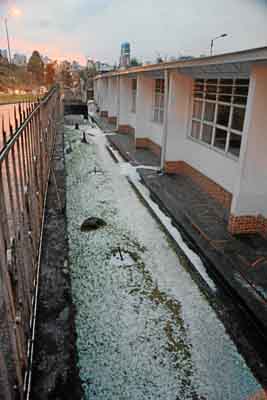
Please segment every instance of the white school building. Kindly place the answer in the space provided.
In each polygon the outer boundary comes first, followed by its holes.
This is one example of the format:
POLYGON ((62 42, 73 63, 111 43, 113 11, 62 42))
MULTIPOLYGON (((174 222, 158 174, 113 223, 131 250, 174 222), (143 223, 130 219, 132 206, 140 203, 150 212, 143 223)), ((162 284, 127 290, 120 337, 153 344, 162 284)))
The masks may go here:
POLYGON ((114 71, 95 78, 95 100, 100 108, 101 116, 106 117, 117 126, 118 132, 132 136, 137 148, 148 148, 161 158, 161 166, 166 172, 187 174, 205 191, 229 210, 229 229, 233 234, 242 233, 259 233, 267 237, 267 47, 209 57, 137 67, 114 71))

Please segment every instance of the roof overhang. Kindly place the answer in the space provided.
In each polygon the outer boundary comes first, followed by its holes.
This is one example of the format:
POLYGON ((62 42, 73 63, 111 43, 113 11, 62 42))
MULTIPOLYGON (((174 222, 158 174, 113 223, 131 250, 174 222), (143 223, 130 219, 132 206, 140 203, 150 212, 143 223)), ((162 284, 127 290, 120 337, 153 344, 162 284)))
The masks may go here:
POLYGON ((117 70, 97 77, 94 79, 100 79, 118 76, 124 76, 130 78, 136 77, 138 74, 143 73, 151 76, 152 77, 163 77, 165 70, 175 71, 195 77, 207 76, 211 77, 236 77, 234 76, 246 77, 250 76, 251 66, 257 63, 262 63, 267 65, 267 47, 262 47, 243 51, 218 55, 210 57, 196 58, 191 60, 170 62, 130 68, 123 70, 117 70))

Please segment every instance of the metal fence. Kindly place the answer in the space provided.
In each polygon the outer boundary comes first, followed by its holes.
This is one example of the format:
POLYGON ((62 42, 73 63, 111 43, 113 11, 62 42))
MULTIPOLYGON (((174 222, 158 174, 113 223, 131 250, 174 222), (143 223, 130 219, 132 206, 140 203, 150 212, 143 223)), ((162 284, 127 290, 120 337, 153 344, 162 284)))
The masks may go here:
POLYGON ((8 127, 2 116, 0 131, 2 145, 0 149, 0 292, 0 398, 8 400, 25 399, 30 377, 29 371, 32 355, 33 336, 36 312, 36 302, 38 290, 39 268, 39 261, 44 211, 51 161, 55 140, 60 107, 59 92, 57 88, 53 88, 44 99, 36 103, 21 104, 13 108, 13 115, 8 117, 8 127))

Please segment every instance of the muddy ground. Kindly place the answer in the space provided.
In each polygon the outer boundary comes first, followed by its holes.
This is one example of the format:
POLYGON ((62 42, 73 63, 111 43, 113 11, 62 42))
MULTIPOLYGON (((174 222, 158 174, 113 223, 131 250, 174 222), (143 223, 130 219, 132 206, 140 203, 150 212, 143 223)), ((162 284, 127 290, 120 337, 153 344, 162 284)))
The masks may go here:
POLYGON ((49 184, 43 243, 41 269, 36 338, 34 353, 33 375, 31 400, 80 400, 82 396, 82 390, 77 367, 77 356, 75 344, 76 340, 75 325, 75 310, 72 300, 71 285, 68 261, 68 246, 66 230, 65 203, 65 181, 63 125, 59 129, 53 162, 57 184, 63 208, 62 212, 57 200, 56 187, 52 179, 49 184))

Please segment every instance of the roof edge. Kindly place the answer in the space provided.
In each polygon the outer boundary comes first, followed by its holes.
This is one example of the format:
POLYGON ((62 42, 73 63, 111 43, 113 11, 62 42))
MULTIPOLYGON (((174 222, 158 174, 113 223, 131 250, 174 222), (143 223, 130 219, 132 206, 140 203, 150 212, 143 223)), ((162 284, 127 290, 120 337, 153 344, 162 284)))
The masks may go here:
POLYGON ((244 50, 236 51, 238 52, 223 53, 218 55, 203 57, 194 58, 190 60, 186 60, 166 62, 154 64, 150 64, 142 66, 136 67, 131 67, 124 70, 117 70, 102 74, 95 77, 95 79, 107 78, 109 77, 120 76, 144 72, 148 71, 152 71, 170 69, 177 69, 181 68, 199 66, 217 64, 228 63, 262 61, 267 60, 267 46, 262 47, 254 48, 244 50))

